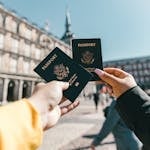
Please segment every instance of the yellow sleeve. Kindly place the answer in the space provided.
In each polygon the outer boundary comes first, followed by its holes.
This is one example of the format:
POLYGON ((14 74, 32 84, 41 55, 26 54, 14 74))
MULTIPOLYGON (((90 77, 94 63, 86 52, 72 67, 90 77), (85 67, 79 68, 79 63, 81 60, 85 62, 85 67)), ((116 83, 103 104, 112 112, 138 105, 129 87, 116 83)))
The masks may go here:
POLYGON ((42 138, 43 134, 40 116, 36 110, 30 103, 28 100, 24 99, 12 103, 5 106, 1 106, 0 109, 0 150, 34 150, 38 148, 42 141, 42 138))

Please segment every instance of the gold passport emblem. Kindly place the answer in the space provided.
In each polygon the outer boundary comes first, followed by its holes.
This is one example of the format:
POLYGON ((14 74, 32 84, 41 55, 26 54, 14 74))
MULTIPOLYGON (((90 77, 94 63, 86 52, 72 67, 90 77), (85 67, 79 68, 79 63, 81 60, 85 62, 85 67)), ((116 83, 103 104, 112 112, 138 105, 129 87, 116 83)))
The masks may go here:
POLYGON ((56 78, 60 80, 64 79, 64 78, 68 77, 69 72, 69 68, 68 67, 63 65, 64 64, 61 64, 54 66, 54 74, 56 74, 56 78))
POLYGON ((94 54, 89 51, 86 51, 83 53, 82 54, 81 62, 85 64, 92 64, 94 61, 94 57, 93 59, 94 54))

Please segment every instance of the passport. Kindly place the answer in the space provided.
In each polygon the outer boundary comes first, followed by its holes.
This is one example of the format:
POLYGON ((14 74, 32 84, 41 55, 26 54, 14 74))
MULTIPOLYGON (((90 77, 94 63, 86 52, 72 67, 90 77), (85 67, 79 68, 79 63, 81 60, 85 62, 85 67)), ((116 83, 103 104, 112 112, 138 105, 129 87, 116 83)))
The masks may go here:
POLYGON ((73 59, 73 60, 82 66, 88 71, 91 73, 92 73, 93 77, 92 76, 91 81, 96 81, 101 79, 94 73, 94 70, 97 68, 102 70, 103 68, 102 56, 101 47, 101 42, 100 38, 95 38, 91 39, 73 39, 72 42, 73 59))
POLYGON ((34 70, 34 71, 46 81, 48 82, 54 80, 69 82, 69 87, 67 90, 63 91, 63 95, 72 102, 76 101, 75 100, 81 92, 88 82, 92 77, 92 75, 81 66, 75 62, 67 55, 60 49, 57 46, 53 51, 40 62, 34 70))

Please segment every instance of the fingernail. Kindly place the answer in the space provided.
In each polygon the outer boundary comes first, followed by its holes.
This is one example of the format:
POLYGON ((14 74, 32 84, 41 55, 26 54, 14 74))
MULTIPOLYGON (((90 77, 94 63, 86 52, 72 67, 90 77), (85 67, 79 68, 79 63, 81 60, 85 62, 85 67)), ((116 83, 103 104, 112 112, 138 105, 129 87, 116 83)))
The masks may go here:
POLYGON ((99 69, 95 69, 95 71, 94 72, 100 76, 103 76, 104 75, 104 71, 103 71, 99 69))

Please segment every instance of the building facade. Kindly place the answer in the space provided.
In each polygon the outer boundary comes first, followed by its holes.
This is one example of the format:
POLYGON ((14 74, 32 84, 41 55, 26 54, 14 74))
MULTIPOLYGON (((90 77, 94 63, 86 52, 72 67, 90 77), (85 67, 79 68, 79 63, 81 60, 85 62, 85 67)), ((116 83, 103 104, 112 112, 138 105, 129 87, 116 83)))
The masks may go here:
MULTIPOLYGON (((55 47, 58 47, 65 52, 68 56, 72 57, 72 53, 71 48, 69 44, 71 44, 70 42, 73 37, 70 28, 70 23, 67 13, 66 18, 66 30, 64 35, 62 39, 60 39, 52 34, 47 32, 47 30, 41 29, 37 25, 30 23, 27 19, 23 17, 23 18, 16 14, 16 12, 8 10, 1 3, 0 8, 0 67, 0 104, 3 104, 20 99, 23 97, 28 97, 30 96, 35 85, 42 80, 33 70, 37 64, 39 64, 44 57, 48 55, 55 47)), ((95 83, 91 83, 86 86, 84 90, 80 96, 84 93, 88 93, 92 85, 95 91, 95 83)))
POLYGON ((34 73, 33 69, 48 53, 56 47, 58 47, 64 51, 67 55, 71 56, 70 46, 51 34, 48 33, 31 23, 25 18, 18 17, 14 11, 10 11, 0 4, 0 67, 0 101, 2 104, 19 99, 23 97, 29 97, 36 83, 40 82, 42 80, 34 73))
POLYGON ((150 86, 150 56, 145 56, 147 57, 141 57, 129 59, 125 59, 113 61, 110 61, 104 62, 104 67, 115 67, 120 68, 124 70, 133 75, 136 81, 140 87, 141 87, 150 94, 150 90, 149 92, 150 86))

